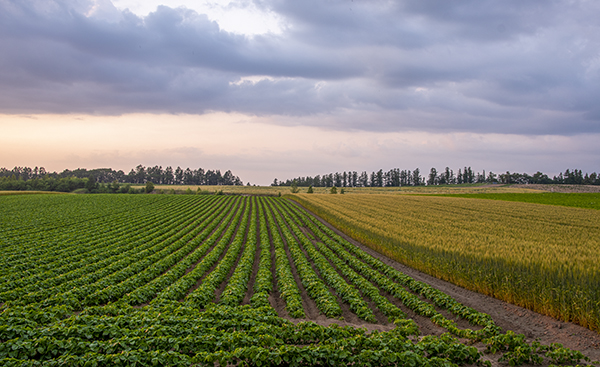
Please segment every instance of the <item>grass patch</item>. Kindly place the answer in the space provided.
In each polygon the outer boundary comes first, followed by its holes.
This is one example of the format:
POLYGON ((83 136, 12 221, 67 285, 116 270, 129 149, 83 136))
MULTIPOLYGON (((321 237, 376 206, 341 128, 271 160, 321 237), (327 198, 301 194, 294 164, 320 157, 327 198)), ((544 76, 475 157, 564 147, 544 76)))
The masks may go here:
POLYGON ((40 194, 67 194, 63 192, 42 191, 0 191, 0 196, 17 195, 21 195, 40 194))
POLYGON ((458 197, 467 198, 521 202, 572 207, 600 210, 600 193, 550 193, 486 193, 454 194, 430 194, 433 196, 458 197))

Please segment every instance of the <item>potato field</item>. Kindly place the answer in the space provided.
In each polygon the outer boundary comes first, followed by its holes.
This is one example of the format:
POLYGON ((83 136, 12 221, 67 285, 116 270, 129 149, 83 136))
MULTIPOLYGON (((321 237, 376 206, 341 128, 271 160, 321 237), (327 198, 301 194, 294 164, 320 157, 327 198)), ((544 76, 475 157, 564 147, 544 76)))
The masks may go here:
POLYGON ((547 345, 526 341, 524 336, 500 329, 489 315, 462 304, 436 288, 416 280, 352 244, 314 216, 290 200, 276 197, 205 195, 21 195, 0 197, 0 366, 212 366, 216 365, 297 366, 434 366, 553 363, 564 364, 585 364, 589 360, 580 353, 557 344, 547 345), (443 334, 427 335, 425 323, 443 329, 443 334))

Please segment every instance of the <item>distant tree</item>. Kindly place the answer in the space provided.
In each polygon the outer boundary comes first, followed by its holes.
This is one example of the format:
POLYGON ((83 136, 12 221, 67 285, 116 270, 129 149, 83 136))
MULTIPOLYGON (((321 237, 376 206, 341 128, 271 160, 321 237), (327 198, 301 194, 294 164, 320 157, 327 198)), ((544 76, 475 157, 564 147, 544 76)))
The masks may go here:
POLYGON ((318 187, 322 186, 321 181, 321 177, 320 175, 316 175, 313 179, 313 185, 316 187, 318 187))
POLYGON ((178 166, 175 171, 174 175, 175 177, 175 182, 173 182, 177 185, 181 185, 183 182, 183 170, 178 166))
POLYGON ((93 192, 97 189, 97 183, 95 178, 92 174, 91 176, 89 176, 85 185, 85 187, 90 193, 93 192))
POLYGON ((155 188, 154 185, 151 181, 147 181, 146 183, 145 190, 146 193, 151 193, 154 189, 155 188))
POLYGON ((164 183, 169 185, 174 183, 174 174, 173 170, 171 166, 167 166, 164 172, 164 183))
POLYGON ((342 185, 342 175, 340 175, 337 171, 334 175, 333 185, 339 187, 343 186, 342 185))
POLYGON ((384 187, 383 170, 381 169, 377 171, 377 172, 375 175, 375 183, 377 187, 384 187))
POLYGON ((437 171, 436 169, 432 167, 430 171, 429 176, 427 181, 427 185, 435 185, 437 182, 437 171))
POLYGON ((114 180, 110 186, 110 189, 112 193, 116 193, 119 192, 120 186, 120 185, 117 180, 114 180))
POLYGON ((368 175, 366 171, 362 171, 360 175, 359 180, 358 180, 359 182, 358 186, 361 187, 367 187, 368 185, 368 175))
POLYGON ((420 171, 419 168, 416 168, 413 172, 413 185, 415 186, 419 186, 422 184, 422 180, 420 175, 420 171))
POLYGON ((308 188, 307 193, 312 194, 313 192, 313 187, 311 184, 308 188))
POLYGON ((146 180, 146 171, 144 166, 140 164, 141 165, 136 166, 135 171, 135 177, 136 183, 144 183, 146 180))
POLYGON ((335 186, 332 186, 330 190, 330 193, 333 194, 337 194, 337 190, 335 186))
POLYGON ((291 192, 294 193, 298 193, 300 191, 298 187, 296 179, 295 181, 294 179, 291 185, 291 192))

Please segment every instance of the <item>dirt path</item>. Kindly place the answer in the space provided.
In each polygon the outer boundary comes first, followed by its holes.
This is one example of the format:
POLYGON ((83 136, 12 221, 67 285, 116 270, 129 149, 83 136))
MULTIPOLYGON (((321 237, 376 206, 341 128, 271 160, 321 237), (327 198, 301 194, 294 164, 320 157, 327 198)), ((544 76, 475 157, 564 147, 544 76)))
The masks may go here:
MULTIPOLYGON (((431 276, 390 259, 383 255, 356 241, 328 223, 309 210, 294 202, 345 239, 381 261, 410 276, 416 280, 426 283, 442 291, 461 303, 467 306, 490 315, 498 326, 505 331, 511 330, 519 334, 524 334, 530 342, 536 340, 543 344, 560 343, 566 347, 580 351, 594 361, 600 360, 600 334, 575 324, 560 321, 479 293, 471 291, 431 276)), ((422 334, 436 334, 441 331, 429 321, 418 317, 414 319, 420 327, 422 334)))

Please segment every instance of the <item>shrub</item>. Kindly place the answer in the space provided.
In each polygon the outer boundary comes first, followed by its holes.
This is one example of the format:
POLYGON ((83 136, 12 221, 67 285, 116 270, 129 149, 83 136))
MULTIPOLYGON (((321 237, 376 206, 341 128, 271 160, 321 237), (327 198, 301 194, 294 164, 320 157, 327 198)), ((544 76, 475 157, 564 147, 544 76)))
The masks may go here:
POLYGON ((147 193, 151 193, 154 189, 154 184, 152 182, 148 181, 146 184, 145 188, 145 192, 147 193))

